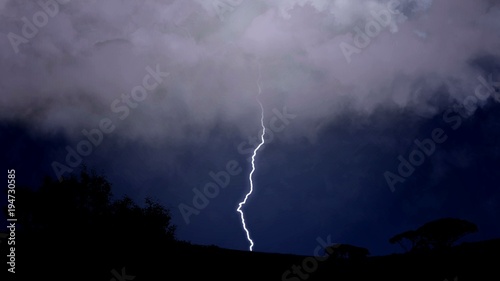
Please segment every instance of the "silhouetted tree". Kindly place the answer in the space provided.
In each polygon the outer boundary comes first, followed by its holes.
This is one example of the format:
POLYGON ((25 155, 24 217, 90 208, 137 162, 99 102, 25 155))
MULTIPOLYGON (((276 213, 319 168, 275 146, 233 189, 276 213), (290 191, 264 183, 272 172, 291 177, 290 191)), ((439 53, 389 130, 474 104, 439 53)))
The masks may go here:
POLYGON ((479 231, 476 225, 472 223, 465 220, 453 218, 444 218, 433 221, 427 223, 420 227, 417 231, 425 240, 428 245, 433 248, 448 248, 454 245, 456 241, 457 241, 464 236, 479 231))
POLYGON ((111 189, 111 184, 106 180, 104 176, 97 175, 94 171, 89 172, 86 168, 82 168, 79 177, 73 174, 69 177, 62 180, 61 182, 46 178, 41 187, 37 190, 27 187, 19 187, 17 191, 18 195, 23 200, 19 200, 19 207, 17 213, 19 223, 23 230, 32 232, 49 231, 67 231, 79 229, 85 229, 110 216, 111 211, 110 207, 111 189))
POLYGON ((336 244, 331 246, 327 247, 326 251, 330 254, 330 258, 337 259, 359 259, 366 258, 370 253, 368 249, 348 244, 336 244))
POLYGON ((478 231, 478 227, 474 224, 465 220, 453 218, 444 218, 436 220, 427 223, 415 230, 410 230, 396 235, 389 239, 390 244, 398 243, 406 252, 412 251, 449 248, 455 244, 455 242, 464 236, 478 231), (403 241, 410 241, 410 248, 406 247, 403 241))
POLYGON ((145 206, 141 207, 134 203, 131 198, 126 196, 122 199, 112 202, 111 185, 105 177, 88 170, 84 167, 78 176, 72 175, 60 181, 55 181, 47 177, 39 189, 18 187, 17 193, 19 198, 17 212, 18 222, 21 231, 34 239, 43 237, 45 243, 56 243, 60 245, 81 245, 81 247, 95 246, 99 245, 108 248, 122 244, 129 245, 137 240, 141 243, 157 243, 161 244, 175 240, 175 227, 171 222, 171 216, 169 211, 158 203, 149 198, 145 198, 145 206), (48 235, 48 233, 57 233, 57 235, 48 235))
POLYGON ((142 208, 135 204, 131 198, 126 196, 119 200, 118 200, 111 204, 110 209, 113 217, 110 221, 111 230, 110 232, 114 235, 132 237, 135 239, 147 239, 144 241, 156 241, 161 239, 171 241, 175 240, 175 234, 176 226, 171 225, 171 216, 169 211, 161 205, 150 198, 145 198, 145 207, 142 208))
POLYGON ((162 256, 165 260, 176 255, 175 225, 172 224, 170 211, 150 198, 146 198, 142 206, 137 205, 130 197, 126 196, 118 200, 112 198, 111 184, 105 177, 83 167, 79 172, 63 178, 60 182, 47 177, 39 188, 17 186, 16 191, 16 236, 19 246, 19 263, 35 272, 53 272, 53 261, 57 260, 57 268, 75 272, 66 274, 68 276, 78 275, 83 280, 91 280, 97 276, 105 277, 110 274, 110 269, 135 266, 139 268, 151 268, 156 262, 156 256, 162 256))
POLYGON ((389 242, 392 244, 398 243, 406 252, 408 252, 422 246, 421 237, 417 232, 413 230, 410 230, 396 235, 389 239, 389 242), (405 245, 405 241, 408 241, 410 245, 409 246, 405 245))

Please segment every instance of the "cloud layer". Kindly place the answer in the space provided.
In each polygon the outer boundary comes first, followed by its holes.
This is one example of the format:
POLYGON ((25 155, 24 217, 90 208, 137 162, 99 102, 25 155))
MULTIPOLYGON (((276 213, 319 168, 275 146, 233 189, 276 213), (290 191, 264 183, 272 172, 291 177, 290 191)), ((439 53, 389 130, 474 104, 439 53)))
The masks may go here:
POLYGON ((371 114, 375 109, 387 107, 409 108, 419 115, 432 116, 439 107, 462 99, 473 91, 478 73, 469 62, 483 55, 498 57, 500 50, 498 5, 493 1, 440 0, 368 1, 322 0, 227 1, 215 9, 211 2, 171 0, 167 1, 44 1, 45 7, 32 1, 0 1, 0 75, 0 119, 23 121, 45 133, 62 131, 72 138, 81 138, 81 130, 97 127, 100 119, 109 117, 118 124, 117 136, 141 141, 170 143, 203 142, 218 125, 234 129, 243 136, 253 135, 258 128, 258 106, 255 101, 259 68, 266 110, 285 106, 298 115, 303 129, 288 134, 308 137, 311 141, 322 127, 346 110, 361 114, 371 114), (111 107, 112 103, 142 83, 148 66, 171 74, 135 108, 131 108, 130 117, 121 121, 111 107), (358 31, 371 32, 373 36, 368 36, 368 42, 360 48, 358 31), (348 57, 341 45, 355 47, 348 57), (383 18, 384 12, 390 10, 390 18, 383 18), (26 27, 30 23, 36 28, 35 32, 26 27))

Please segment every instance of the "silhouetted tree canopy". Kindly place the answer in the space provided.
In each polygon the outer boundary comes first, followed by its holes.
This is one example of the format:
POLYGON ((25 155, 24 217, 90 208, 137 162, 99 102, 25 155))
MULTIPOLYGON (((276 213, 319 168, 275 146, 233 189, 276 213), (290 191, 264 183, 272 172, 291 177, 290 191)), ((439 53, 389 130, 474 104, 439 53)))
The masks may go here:
POLYGON ((413 230, 410 230, 396 235, 391 238, 390 238, 389 242, 392 244, 398 243, 406 252, 408 252, 416 248, 420 245, 420 236, 417 232, 413 230), (405 241, 408 241, 410 245, 409 244, 409 248, 405 243, 405 241))
POLYGON ((336 244, 328 247, 326 250, 329 254, 331 259, 359 259, 366 258, 370 253, 368 249, 348 244, 336 244))
POLYGON ((429 222, 423 225, 416 230, 410 230, 396 235, 389 239, 390 244, 398 243, 406 251, 412 251, 432 249, 443 249, 452 247, 459 239, 466 235, 477 232, 478 230, 477 226, 474 224, 465 220, 453 218, 443 218, 429 222), (404 241, 409 241, 410 247, 405 246, 404 241))
POLYGON ((472 223, 465 220, 453 218, 444 218, 433 221, 427 223, 420 227, 417 231, 421 236, 425 238, 425 242, 432 248, 448 248, 454 245, 456 241, 457 241, 464 236, 479 231, 476 225, 472 223))
POLYGON ((120 200, 112 201, 111 185, 104 176, 97 174, 93 171, 89 171, 84 167, 78 176, 74 175, 64 179, 60 182, 47 178, 38 190, 19 187, 17 191, 18 195, 23 200, 18 200, 18 223, 23 232, 40 235, 44 233, 57 233, 61 236, 70 237, 83 237, 92 241, 92 237, 102 240, 119 241, 126 241, 132 239, 147 239, 144 241, 173 241, 175 237, 175 227, 171 222, 171 216, 169 210, 149 198, 145 198, 145 206, 141 207, 134 203, 130 197, 126 196, 120 200))

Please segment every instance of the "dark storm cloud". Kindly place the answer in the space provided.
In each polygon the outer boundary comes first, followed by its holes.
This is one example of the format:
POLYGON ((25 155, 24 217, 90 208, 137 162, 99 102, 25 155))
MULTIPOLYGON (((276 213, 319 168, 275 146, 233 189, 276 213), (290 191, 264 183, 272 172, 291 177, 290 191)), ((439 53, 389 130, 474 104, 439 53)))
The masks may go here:
POLYGON ((206 2, 194 1, 58 1, 43 0, 44 5, 31 1, 1 1, 0 21, 1 79, 0 116, 3 120, 19 120, 47 132, 62 130, 73 139, 80 140, 82 129, 96 128, 102 118, 117 117, 110 107, 112 103, 138 85, 146 74, 145 67, 158 67, 171 75, 139 105, 114 133, 118 136, 142 141, 172 143, 203 142, 218 125, 234 126, 243 137, 254 134, 258 126, 253 117, 259 112, 255 99, 259 63, 262 70, 263 99, 267 111, 285 105, 300 116, 298 129, 284 134, 291 138, 305 136, 313 142, 319 131, 346 109, 361 114, 370 114, 379 107, 410 107, 419 115, 431 116, 437 112, 435 101, 448 102, 465 97, 465 91, 474 86, 477 69, 469 62, 480 55, 498 57, 500 50, 498 32, 498 5, 490 1, 432 1, 428 0, 376 1, 243 1, 222 14, 206 2), (390 24, 371 37, 366 47, 356 47, 356 36, 377 20, 374 15, 391 9, 390 24), (350 55, 350 64, 340 46, 343 42, 360 50, 350 55), (442 94, 447 98, 435 97, 442 94))

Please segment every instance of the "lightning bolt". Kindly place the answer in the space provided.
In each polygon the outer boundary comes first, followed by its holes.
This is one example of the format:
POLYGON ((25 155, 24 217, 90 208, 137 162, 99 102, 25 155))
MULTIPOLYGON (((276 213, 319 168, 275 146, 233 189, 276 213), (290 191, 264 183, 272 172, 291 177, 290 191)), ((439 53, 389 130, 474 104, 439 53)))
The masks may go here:
POLYGON ((258 94, 256 95, 256 99, 260 107, 261 111, 261 117, 260 121, 262 129, 261 141, 255 149, 251 158, 251 162, 252 168, 251 172, 249 174, 250 190, 246 195, 243 201, 239 203, 237 210, 240 214, 243 228, 246 233, 246 237, 250 244, 249 249, 251 252, 254 245, 254 243, 251 238, 245 222, 244 215, 242 208, 246 203, 248 198, 252 194, 253 190, 253 183, 252 176, 256 169, 255 164, 255 158, 258 151, 265 142, 264 138, 266 130, 264 123, 264 108, 262 104, 259 99, 259 97, 262 91, 261 89, 260 82, 261 78, 260 65, 259 63, 259 77, 257 83, 258 90, 258 94))

